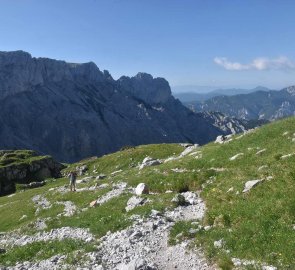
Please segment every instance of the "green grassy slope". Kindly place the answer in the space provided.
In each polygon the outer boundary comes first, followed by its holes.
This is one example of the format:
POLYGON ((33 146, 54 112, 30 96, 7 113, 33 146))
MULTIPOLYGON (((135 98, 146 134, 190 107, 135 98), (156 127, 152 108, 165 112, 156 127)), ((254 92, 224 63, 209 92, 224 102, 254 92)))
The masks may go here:
MULTIPOLYGON (((47 229, 68 226, 87 228, 98 237, 102 236, 109 230, 113 231, 121 229, 131 224, 129 218, 132 214, 148 214, 151 209, 163 210, 167 207, 172 207, 171 198, 178 192, 185 190, 203 190, 201 194, 207 205, 207 213, 203 222, 204 226, 213 226, 208 230, 201 230, 196 235, 196 243, 202 244, 209 259, 216 261, 224 269, 231 269, 230 259, 235 257, 270 264, 276 266, 280 269, 295 269, 295 231, 293 227, 295 223, 295 154, 285 158, 281 157, 295 152, 295 142, 293 141, 295 130, 295 118, 290 118, 264 126, 240 138, 238 134, 231 142, 222 145, 211 143, 195 150, 196 154, 187 156, 181 159, 168 162, 157 166, 145 168, 139 171, 136 166, 147 156, 155 158, 166 158, 181 153, 184 147, 174 144, 148 145, 129 149, 96 159, 86 160, 78 164, 71 165, 67 170, 83 164, 88 164, 88 175, 104 173, 108 176, 99 183, 113 183, 123 181, 134 187, 141 182, 147 183, 151 191, 160 193, 160 195, 147 195, 152 202, 126 213, 125 209, 126 203, 131 194, 124 194, 98 207, 83 211, 71 217, 57 217, 57 213, 63 212, 63 206, 54 204, 57 201, 72 201, 80 209, 87 207, 89 202, 108 192, 110 188, 99 190, 63 194, 48 190, 54 187, 67 185, 67 179, 53 181, 45 186, 37 189, 18 193, 12 197, 0 197, 0 210, 1 214, 0 231, 9 231, 17 229, 26 233, 35 233, 32 223, 37 219, 34 213, 35 209, 31 198, 37 194, 44 194, 49 201, 53 203, 53 208, 40 211, 39 218, 52 217, 47 229), (261 183, 246 193, 242 192, 244 185, 248 180, 263 179, 261 183), (214 248, 214 242, 223 239, 223 248, 214 248), (228 160, 239 152, 245 154, 234 160, 228 160), (172 171, 176 168, 185 169, 182 173, 172 171), (19 220, 23 215, 27 215, 27 219, 19 220), (119 170, 123 170, 114 175, 110 173, 119 170), (262 149, 267 149, 259 154, 255 154, 262 149), (166 194, 167 189, 174 192, 166 194)), ((0 264, 12 259, 17 255, 14 249, 4 255, 0 255, 0 264)), ((77 243, 75 248, 71 242, 69 253, 80 248, 81 243, 77 243)), ((184 224, 174 229, 175 233, 186 229, 184 224)), ((79 184, 79 188, 92 185, 97 181, 84 184, 79 184)), ((30 258, 38 258, 33 253, 30 258)), ((59 248, 64 251, 68 249, 59 248)))
POLYGON ((0 168, 6 167, 9 166, 24 164, 30 164, 32 161, 44 159, 48 158, 50 156, 40 156, 36 154, 36 152, 29 150, 7 150, 1 151, 0 149, 0 168))

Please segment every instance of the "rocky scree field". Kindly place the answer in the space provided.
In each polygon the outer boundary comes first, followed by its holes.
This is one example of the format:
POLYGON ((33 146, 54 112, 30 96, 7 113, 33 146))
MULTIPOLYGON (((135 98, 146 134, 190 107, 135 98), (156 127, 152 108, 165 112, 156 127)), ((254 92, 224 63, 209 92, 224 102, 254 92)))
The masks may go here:
POLYGON ((68 178, 48 181, 45 186, 0 198, 1 221, 0 226, 0 269, 173 269, 260 269, 267 270, 295 268, 295 201, 294 197, 295 181, 294 163, 295 159, 295 118, 288 118, 238 135, 226 137, 204 146, 171 144, 148 145, 135 147, 127 147, 115 153, 98 158, 91 158, 71 165, 62 171, 66 175, 73 167, 83 174, 77 180, 77 192, 69 192, 68 178), (136 187, 143 182, 148 188, 148 194, 140 194, 136 187))

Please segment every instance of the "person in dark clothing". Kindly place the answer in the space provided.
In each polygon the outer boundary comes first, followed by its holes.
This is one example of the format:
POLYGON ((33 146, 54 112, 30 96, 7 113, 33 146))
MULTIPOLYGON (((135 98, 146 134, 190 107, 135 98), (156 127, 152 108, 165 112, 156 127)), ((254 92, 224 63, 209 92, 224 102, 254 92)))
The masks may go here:
POLYGON ((77 173, 75 171, 71 171, 69 175, 70 185, 70 191, 76 191, 76 183, 77 173))

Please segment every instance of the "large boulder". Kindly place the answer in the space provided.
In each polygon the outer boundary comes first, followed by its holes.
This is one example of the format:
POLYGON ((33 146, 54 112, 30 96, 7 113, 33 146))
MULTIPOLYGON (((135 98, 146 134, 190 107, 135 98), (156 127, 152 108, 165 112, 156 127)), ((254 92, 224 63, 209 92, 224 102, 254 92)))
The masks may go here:
POLYGON ((148 186, 144 183, 139 183, 141 184, 138 184, 135 190, 135 193, 136 195, 149 194, 149 190, 148 186))
POLYGON ((251 180, 246 182, 244 188, 243 193, 249 192, 251 189, 259 184, 263 181, 263 179, 260 179, 256 180, 251 180))

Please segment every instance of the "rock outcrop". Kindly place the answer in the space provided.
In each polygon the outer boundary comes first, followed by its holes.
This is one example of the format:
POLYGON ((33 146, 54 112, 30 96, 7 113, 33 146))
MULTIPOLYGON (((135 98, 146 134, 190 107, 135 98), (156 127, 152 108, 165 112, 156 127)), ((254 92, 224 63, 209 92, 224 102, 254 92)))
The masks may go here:
POLYGON ((25 184, 24 187, 29 188, 35 187, 40 185, 44 179, 54 177, 54 178, 61 177, 60 171, 65 167, 63 165, 55 161, 49 156, 38 156, 35 152, 26 150, 21 150, 17 151, 7 150, 6 151, 2 150, 0 153, 0 196, 14 192, 16 183, 25 184), (39 182, 40 184, 35 183, 39 182))
POLYGON ((107 71, 102 72, 94 63, 76 64, 44 58, 34 58, 28 53, 21 51, 14 52, 0 52, 0 149, 32 149, 52 156, 59 161, 72 162, 91 156, 98 156, 118 150, 123 146, 156 143, 185 142, 203 144, 215 139, 217 135, 230 133, 231 129, 223 130, 214 121, 203 114, 193 113, 172 96, 168 82, 162 78, 154 78, 150 75, 145 73, 139 73, 134 77, 122 77, 116 82, 107 71))

